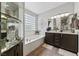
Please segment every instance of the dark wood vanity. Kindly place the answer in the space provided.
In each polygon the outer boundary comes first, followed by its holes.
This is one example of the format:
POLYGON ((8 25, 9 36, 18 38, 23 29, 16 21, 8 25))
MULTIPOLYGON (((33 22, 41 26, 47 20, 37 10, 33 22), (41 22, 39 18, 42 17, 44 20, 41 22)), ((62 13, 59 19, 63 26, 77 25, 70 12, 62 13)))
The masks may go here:
POLYGON ((1 52, 1 56, 23 56, 23 44, 21 40, 20 42, 15 45, 9 49, 5 51, 2 53, 1 52))
POLYGON ((71 52, 76 53, 77 55, 78 51, 78 35, 77 34, 73 34, 61 33, 47 32, 45 34, 45 38, 44 42, 48 44, 56 47, 59 48, 70 51, 71 52))

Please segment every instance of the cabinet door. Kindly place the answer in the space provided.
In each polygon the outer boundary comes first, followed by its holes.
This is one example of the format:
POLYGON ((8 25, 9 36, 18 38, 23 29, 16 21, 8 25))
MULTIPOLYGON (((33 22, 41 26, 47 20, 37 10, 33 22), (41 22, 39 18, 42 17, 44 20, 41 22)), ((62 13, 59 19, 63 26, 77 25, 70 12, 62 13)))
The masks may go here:
POLYGON ((1 54, 1 56, 14 56, 14 48, 13 48, 9 49, 9 50, 4 52, 4 53, 1 54))
POLYGON ((23 43, 21 41, 18 45, 17 43, 16 50, 15 49, 16 52, 16 56, 22 56, 23 54, 23 43))
POLYGON ((22 56, 23 54, 23 43, 21 41, 20 43, 16 45, 14 50, 15 52, 15 54, 13 55, 18 56, 22 56))
POLYGON ((23 42, 21 42, 20 45, 20 55, 18 56, 23 56, 23 42))
POLYGON ((60 46, 61 34, 59 33, 55 33, 54 36, 55 37, 54 42, 54 46, 59 47, 60 47, 60 46))
POLYGON ((48 44, 53 45, 54 44, 53 39, 54 41, 54 34, 52 33, 47 33, 45 34, 45 38, 44 42, 48 44))
POLYGON ((61 44, 61 48, 65 49, 72 52, 77 53, 78 51, 78 36, 76 35, 68 34, 64 34, 62 35, 61 44))

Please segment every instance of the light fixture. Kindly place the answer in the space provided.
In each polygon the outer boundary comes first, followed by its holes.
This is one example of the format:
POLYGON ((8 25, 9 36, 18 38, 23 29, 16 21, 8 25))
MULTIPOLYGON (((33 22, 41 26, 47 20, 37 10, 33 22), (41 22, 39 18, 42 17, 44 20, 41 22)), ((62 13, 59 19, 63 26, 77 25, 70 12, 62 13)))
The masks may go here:
POLYGON ((65 16, 67 16, 71 13, 66 13, 65 16))
POLYGON ((57 18, 57 16, 54 16, 54 18, 57 18))
POLYGON ((60 17, 66 16, 65 15, 65 14, 61 14, 60 17))
POLYGON ((51 17, 51 19, 54 19, 54 17, 51 17))
POLYGON ((65 16, 67 16, 71 13, 66 13, 62 14, 51 17, 51 19, 57 18, 65 16))
POLYGON ((1 18, 3 18, 7 19, 7 17, 3 15, 1 15, 1 18))

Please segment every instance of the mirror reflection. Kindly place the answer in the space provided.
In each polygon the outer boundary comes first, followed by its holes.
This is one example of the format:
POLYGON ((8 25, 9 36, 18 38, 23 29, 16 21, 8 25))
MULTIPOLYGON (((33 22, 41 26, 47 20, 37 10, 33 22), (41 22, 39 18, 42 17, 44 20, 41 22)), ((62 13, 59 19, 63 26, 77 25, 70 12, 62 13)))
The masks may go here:
MULTIPOLYGON (((48 20, 48 27, 50 28, 51 26, 51 30, 55 31, 64 32, 68 32, 66 31, 74 33, 76 31, 74 30, 79 30, 79 20, 77 14, 78 13, 71 14, 73 13, 66 13, 58 15, 57 15, 50 18, 52 19, 48 20)), ((49 31, 49 30, 48 29, 48 31, 49 31)))

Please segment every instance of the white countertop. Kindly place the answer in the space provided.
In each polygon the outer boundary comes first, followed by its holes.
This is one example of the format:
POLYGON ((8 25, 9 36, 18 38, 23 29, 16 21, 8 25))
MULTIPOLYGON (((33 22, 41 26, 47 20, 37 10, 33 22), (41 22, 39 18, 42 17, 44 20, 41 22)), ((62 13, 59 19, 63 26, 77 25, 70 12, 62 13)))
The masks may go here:
POLYGON ((78 33, 74 33, 68 32, 60 32, 50 31, 46 31, 49 33, 57 33, 68 34, 73 34, 78 35, 78 33))

